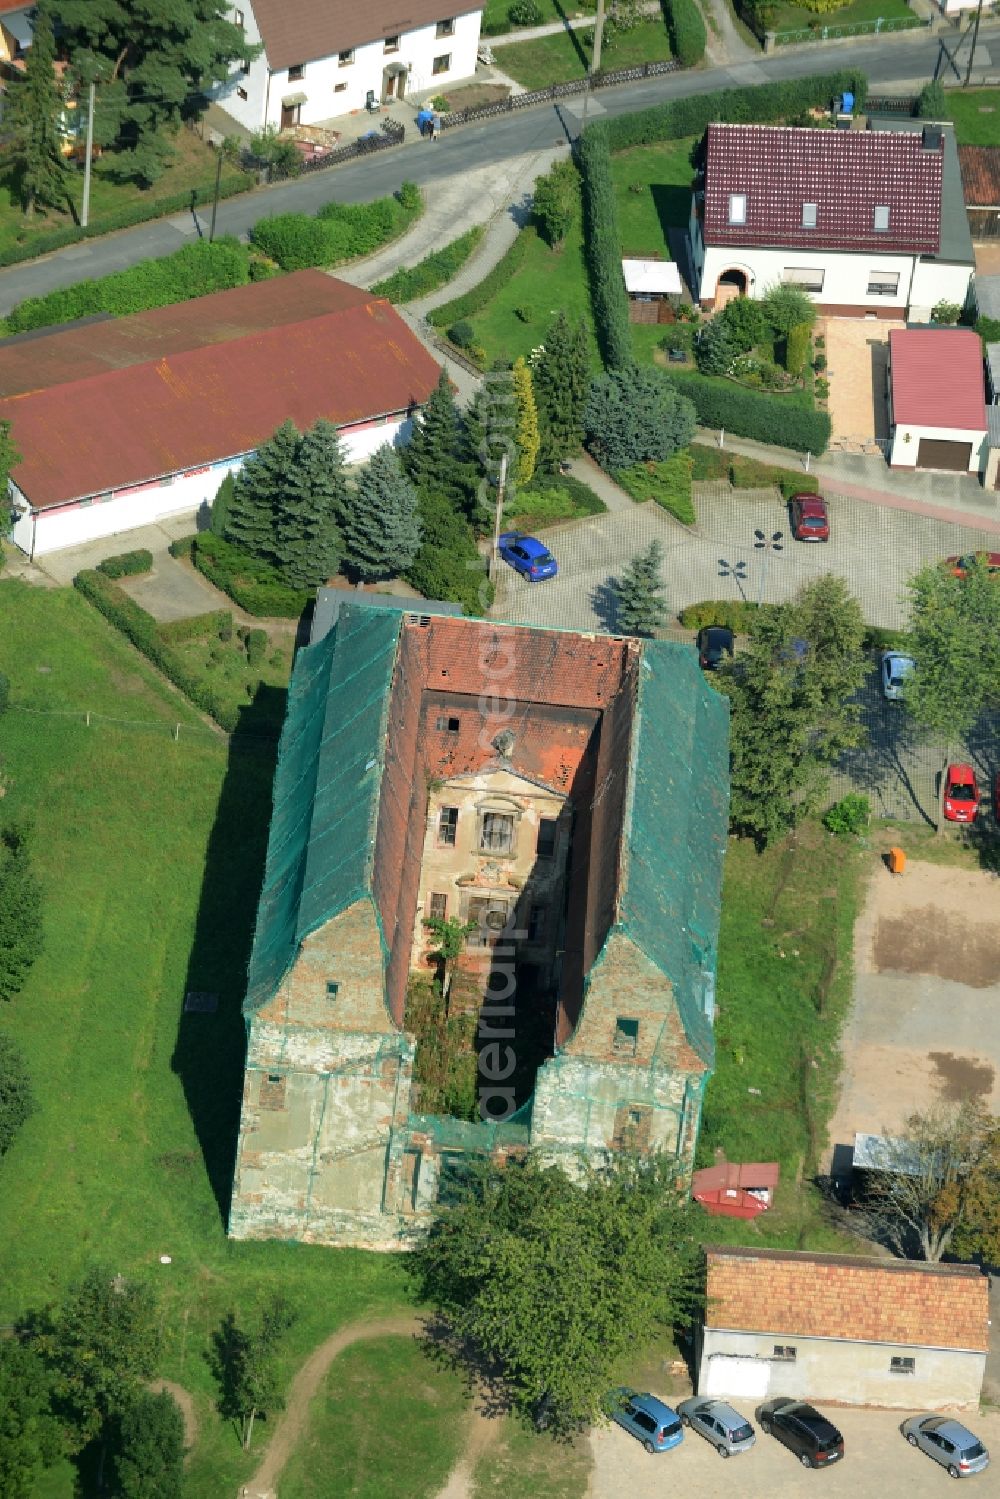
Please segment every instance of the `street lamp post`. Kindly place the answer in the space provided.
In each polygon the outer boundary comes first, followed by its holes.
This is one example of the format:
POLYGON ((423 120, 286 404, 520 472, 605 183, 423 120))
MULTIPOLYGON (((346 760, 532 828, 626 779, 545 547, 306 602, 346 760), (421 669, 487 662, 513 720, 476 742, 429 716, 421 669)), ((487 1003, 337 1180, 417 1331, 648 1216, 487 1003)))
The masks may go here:
POLYGON ((780 553, 783 549, 783 532, 776 531, 767 536, 761 529, 754 529, 754 549, 764 553, 758 599, 758 607, 763 603, 766 588, 770 557, 772 553, 780 553))
POLYGON ((746 603, 746 596, 743 584, 746 580, 746 562, 742 560, 732 564, 724 559, 718 559, 719 568, 718 577, 723 578, 733 578, 741 597, 746 603))

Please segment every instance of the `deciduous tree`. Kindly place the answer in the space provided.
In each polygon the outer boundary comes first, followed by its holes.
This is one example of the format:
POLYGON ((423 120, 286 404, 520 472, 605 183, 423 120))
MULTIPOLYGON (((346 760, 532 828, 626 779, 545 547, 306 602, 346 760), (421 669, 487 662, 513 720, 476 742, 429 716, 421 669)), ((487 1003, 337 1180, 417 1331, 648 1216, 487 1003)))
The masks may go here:
POLYGON ((462 953, 469 933, 476 929, 477 924, 473 921, 464 922, 454 917, 431 917, 425 919, 423 924, 428 930, 433 942, 427 954, 439 964, 441 979, 441 990, 446 1019, 448 1012, 448 999, 455 963, 462 953))
POLYGON ((512 381, 517 410, 517 423, 515 431, 515 442, 518 450, 517 481, 520 485, 527 485, 534 475, 540 442, 537 411, 533 388, 532 373, 522 356, 514 361, 512 369, 512 381))
POLYGON ((360 473, 344 524, 345 555, 351 567, 365 580, 376 580, 396 576, 411 566, 420 548, 422 526, 416 490, 403 471, 397 454, 391 446, 385 445, 376 451, 360 473))
POLYGON ((278 1376, 277 1356, 280 1339, 294 1321, 294 1313, 285 1299, 275 1294, 249 1325, 241 1324, 235 1312, 230 1312, 215 1335, 211 1362, 221 1388, 219 1407, 222 1416, 239 1421, 243 1448, 249 1450, 257 1416, 269 1417, 284 1408, 284 1396, 278 1376))
POLYGON ((571 159, 555 163, 551 170, 536 181, 533 196, 532 213, 544 238, 550 246, 557 247, 563 242, 571 227, 579 207, 580 195, 579 175, 571 159))
POLYGON ((168 132, 187 119, 197 117, 207 105, 206 89, 228 77, 232 62, 251 60, 260 49, 247 44, 241 26, 235 25, 229 0, 75 0, 51 0, 61 48, 70 59, 74 77, 83 89, 96 80, 98 105, 95 117, 95 143, 113 150, 115 175, 147 185, 157 180, 173 154, 168 132))
POLYGON ((635 556, 614 586, 616 606, 616 625, 623 633, 649 637, 665 622, 666 610, 661 570, 664 554, 662 545, 654 540, 646 551, 635 556))
POLYGON ((787 336, 794 326, 805 325, 811 328, 816 319, 817 311, 816 305, 806 291, 792 283, 778 283, 767 290, 762 300, 762 307, 767 322, 777 335, 787 336))
POLYGON ((67 173, 61 152, 60 119, 64 102, 54 66, 56 55, 50 0, 39 0, 32 20, 32 45, 28 50, 23 79, 8 82, 6 120, 8 135, 7 154, 16 175, 25 215, 30 217, 37 203, 52 207, 61 206, 66 198, 67 173))
POLYGON ((115 1493, 123 1499, 179 1499, 183 1488, 184 1428, 182 1413, 173 1397, 165 1391, 158 1394, 140 1393, 129 1403, 119 1419, 113 1461, 115 1493))
POLYGON ((590 388, 590 353, 585 324, 580 320, 571 325, 564 312, 560 311, 546 334, 541 353, 532 361, 532 376, 540 429, 539 467, 551 471, 565 458, 578 451, 583 439, 583 419, 590 388))
POLYGON ((514 1405, 527 1414, 543 1406, 558 1431, 598 1418, 601 1400, 625 1355, 635 1355, 663 1329, 689 1317, 698 1301, 701 1262, 689 1208, 680 1201, 675 1187, 676 1163, 667 1157, 619 1157, 605 1169, 587 1168, 578 1181, 530 1156, 496 1165, 471 1166, 463 1188, 447 1202, 438 1201, 428 1234, 411 1261, 423 1295, 488 1362, 501 1365, 514 1405))
POLYGON ((35 1105, 29 1073, 21 1053, 11 1038, 4 1032, 0 1032, 0 1157, 9 1149, 21 1127, 34 1111, 35 1105))
POLYGON ((33 871, 30 854, 28 828, 10 825, 0 831, 0 1000, 10 1000, 21 988, 42 946, 41 891, 33 871))
POLYGON ((50 1408, 50 1381, 44 1365, 34 1352, 15 1338, 4 1338, 0 1343, 0 1493, 7 1499, 30 1499, 36 1492, 36 1481, 41 1470, 53 1464, 62 1452, 61 1432, 50 1408))
POLYGON ((588 444, 600 463, 612 472, 636 462, 669 458, 678 448, 688 446, 694 435, 696 420, 694 407, 658 370, 632 365, 599 376, 593 381, 584 416, 588 444))
POLYGON ((907 679, 904 690, 904 703, 920 727, 951 744, 965 736, 984 708, 1000 702, 1000 587, 979 558, 966 568, 963 577, 956 577, 950 569, 936 564, 924 568, 910 580, 910 651, 917 668, 907 679))

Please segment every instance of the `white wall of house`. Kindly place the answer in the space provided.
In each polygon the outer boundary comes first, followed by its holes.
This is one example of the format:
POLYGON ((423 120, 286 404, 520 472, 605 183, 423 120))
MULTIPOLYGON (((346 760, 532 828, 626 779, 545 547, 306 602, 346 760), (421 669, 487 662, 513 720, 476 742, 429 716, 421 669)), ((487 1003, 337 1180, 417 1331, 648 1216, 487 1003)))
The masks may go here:
POLYGON ((705 1328, 703 1335, 698 1377, 698 1394, 736 1397, 767 1394, 902 1409, 978 1409, 985 1364, 985 1353, 830 1338, 807 1338, 789 1332, 753 1333, 705 1328), (913 1373, 891 1372, 891 1358, 913 1358, 913 1373), (774 1358, 775 1347, 795 1348, 795 1358, 774 1358))
POLYGON ((964 307, 968 297, 973 274, 973 266, 930 261, 919 259, 915 267, 910 297, 910 321, 930 322, 932 308, 939 302, 948 302, 964 307))
POLYGON ((817 304, 876 310, 891 308, 897 317, 903 314, 909 302, 914 264, 914 256, 888 254, 882 255, 751 247, 726 247, 706 246, 699 295, 702 300, 715 298, 719 275, 729 270, 741 270, 747 277, 747 293, 759 299, 775 284, 793 278, 802 283, 812 278, 814 285, 804 287, 817 304), (877 283, 895 289, 882 294, 868 290, 877 283))
MULTIPOLYGON (((216 95, 217 102, 248 130, 259 131, 267 125, 280 128, 282 121, 282 99, 304 94, 297 120, 304 125, 319 123, 364 107, 368 91, 373 90, 377 101, 383 98, 385 68, 395 63, 408 69, 404 92, 407 96, 451 85, 474 75, 480 35, 481 8, 457 17, 400 33, 397 47, 389 50, 383 37, 353 48, 342 60, 339 54, 317 59, 302 58, 300 77, 289 77, 289 68, 270 72, 263 53, 250 66, 250 75, 243 75, 238 68, 216 95), (437 35, 440 28, 451 28, 450 34, 437 35)), ((248 40, 260 40, 248 5, 245 12, 245 27, 248 40)))
POLYGON ((891 466, 916 468, 921 439, 971 444, 968 472, 979 474, 985 469, 988 455, 988 444, 986 431, 932 427, 901 423, 893 428, 892 447, 889 460, 891 466))
MULTIPOLYGON (((249 453, 221 460, 209 466, 35 512, 31 510, 29 500, 12 480, 10 488, 15 509, 21 513, 9 532, 10 540, 29 556, 36 556, 147 526, 169 516, 198 510, 203 504, 211 505, 226 474, 240 470, 249 453)), ((355 424, 341 429, 345 460, 351 466, 365 461, 380 447, 387 443, 399 444, 407 441, 413 428, 411 418, 399 416, 355 424)))

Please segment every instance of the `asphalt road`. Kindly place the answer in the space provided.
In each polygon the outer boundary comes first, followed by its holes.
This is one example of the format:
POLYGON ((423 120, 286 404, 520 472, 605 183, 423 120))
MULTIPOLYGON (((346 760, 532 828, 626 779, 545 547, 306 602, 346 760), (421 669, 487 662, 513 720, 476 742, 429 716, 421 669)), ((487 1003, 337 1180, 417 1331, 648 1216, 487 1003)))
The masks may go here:
MULTIPOLYGON (((487 166, 577 135, 583 97, 574 97, 555 106, 543 106, 445 133, 433 150, 419 140, 369 158, 220 203, 216 233, 245 236, 259 217, 292 210, 312 212, 328 201, 362 202, 392 192, 407 178, 431 192, 435 180, 487 166)), ((920 30, 869 40, 857 38, 831 45, 782 50, 769 57, 732 66, 694 70, 597 92, 589 104, 589 119, 632 112, 661 102, 728 86, 741 86, 832 71, 844 65, 864 70, 875 88, 925 81, 932 76, 942 54, 942 39, 920 30)), ((169 253, 206 228, 208 215, 201 209, 199 223, 188 213, 66 248, 47 257, 0 271, 0 315, 23 299, 169 253)), ((991 43, 1000 57, 1000 25, 983 25, 979 38, 982 60, 988 59, 991 43)), ((941 76, 958 83, 960 68, 946 63, 941 76)), ((953 49, 958 39, 948 36, 947 45, 953 49)), ((961 42, 963 59, 970 43, 961 42)))

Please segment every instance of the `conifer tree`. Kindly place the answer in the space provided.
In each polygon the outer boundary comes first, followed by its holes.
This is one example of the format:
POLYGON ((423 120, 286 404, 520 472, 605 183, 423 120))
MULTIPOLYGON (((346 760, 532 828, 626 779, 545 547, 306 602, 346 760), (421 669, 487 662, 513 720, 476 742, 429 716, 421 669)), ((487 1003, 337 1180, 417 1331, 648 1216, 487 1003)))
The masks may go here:
POLYGON ((401 454, 402 465, 417 490, 431 492, 450 478, 458 455, 460 435, 459 415, 447 371, 442 369, 439 380, 414 427, 410 441, 401 454))
POLYGON ((583 435, 583 416, 590 388, 590 357, 586 328, 582 320, 571 326, 564 312, 560 312, 546 334, 542 353, 532 367, 532 376, 540 433, 540 448, 537 467, 551 471, 566 457, 580 448, 583 435))
POLYGON ((328 421, 320 420, 301 439, 276 525, 276 551, 279 563, 289 583, 297 587, 314 587, 327 582, 338 570, 343 552, 342 524, 348 501, 343 449, 336 427, 328 421))
POLYGON ((229 472, 223 480, 212 503, 210 521, 210 528, 213 534, 225 538, 227 533, 235 485, 235 479, 233 474, 229 472))
POLYGON ((651 637, 664 622, 666 615, 661 569, 664 553, 660 542, 654 541, 645 551, 635 556, 614 588, 617 606, 617 626, 624 634, 651 637))
POLYGON ((518 450, 517 480, 520 485, 528 485, 534 473, 540 444, 537 410, 533 388, 532 374, 523 356, 516 359, 512 368, 512 384, 517 407, 517 421, 515 440, 518 450))
POLYGON ((67 172, 60 150, 59 122, 63 107, 60 85, 55 72, 55 45, 49 0, 40 0, 34 13, 32 44, 28 50, 24 78, 9 85, 7 123, 10 134, 8 150, 19 184, 25 216, 31 216, 37 203, 55 208, 65 201, 67 189, 67 172))
POLYGON ((507 507, 513 500, 517 489, 519 452, 516 441, 518 410, 511 370, 502 368, 488 371, 464 415, 464 455, 477 476, 476 493, 472 515, 473 525, 481 534, 491 530, 502 463, 506 459, 504 499, 507 507))
POLYGON ((246 462, 236 477, 225 538, 253 557, 277 564, 279 559, 276 543, 276 525, 295 472, 301 437, 291 421, 286 421, 271 438, 262 443, 253 457, 246 462))
POLYGON ((379 448, 361 471, 344 526, 344 537, 347 560, 364 581, 372 581, 397 575, 411 565, 419 551, 422 531, 416 490, 403 471, 396 451, 388 444, 379 448))

